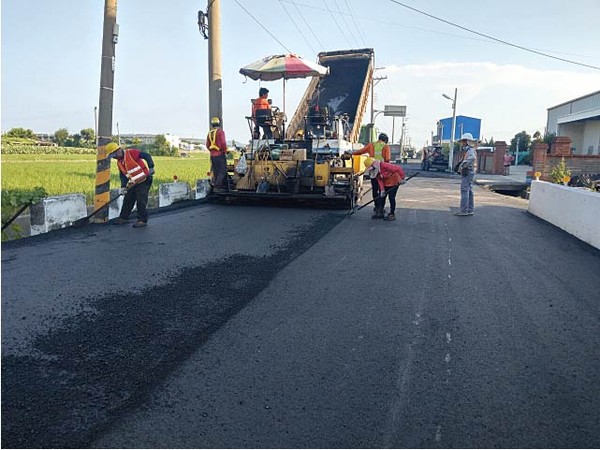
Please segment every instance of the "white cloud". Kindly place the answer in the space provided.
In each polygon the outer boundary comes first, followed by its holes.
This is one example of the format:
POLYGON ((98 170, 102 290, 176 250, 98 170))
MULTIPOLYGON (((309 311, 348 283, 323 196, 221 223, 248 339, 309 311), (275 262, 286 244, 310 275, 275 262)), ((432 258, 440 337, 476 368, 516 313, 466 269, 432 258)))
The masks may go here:
MULTIPOLYGON (((497 140, 509 140, 517 133, 524 130, 531 134, 538 130, 543 132, 546 124, 547 108, 600 89, 600 74, 589 71, 584 72, 549 70, 539 70, 517 65, 504 65, 488 62, 476 62, 454 63, 437 62, 423 65, 389 66, 384 70, 389 88, 384 90, 378 85, 378 108, 383 108, 384 104, 407 104, 408 120, 407 125, 414 144, 420 147, 430 138, 437 119, 452 116, 451 102, 443 98, 441 94, 454 95, 454 89, 458 87, 457 114, 481 118, 483 138, 493 137, 497 140)), ((379 127, 390 126, 391 122, 388 118, 376 121, 379 127)))

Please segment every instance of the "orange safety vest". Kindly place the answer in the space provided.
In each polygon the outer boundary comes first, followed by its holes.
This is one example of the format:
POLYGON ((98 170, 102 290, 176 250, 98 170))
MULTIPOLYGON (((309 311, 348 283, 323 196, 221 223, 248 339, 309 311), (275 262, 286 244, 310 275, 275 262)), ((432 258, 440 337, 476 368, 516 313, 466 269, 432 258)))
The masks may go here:
POLYGON ((120 170, 128 179, 131 183, 135 184, 139 184, 145 181, 148 174, 148 170, 144 164, 140 161, 136 161, 128 150, 124 150, 124 156, 123 160, 117 160, 117 164, 120 170))
POLYGON ((216 151, 221 152, 221 150, 216 144, 216 136, 218 129, 219 128, 214 128, 209 131, 208 139, 209 141, 209 150, 212 151, 216 151))

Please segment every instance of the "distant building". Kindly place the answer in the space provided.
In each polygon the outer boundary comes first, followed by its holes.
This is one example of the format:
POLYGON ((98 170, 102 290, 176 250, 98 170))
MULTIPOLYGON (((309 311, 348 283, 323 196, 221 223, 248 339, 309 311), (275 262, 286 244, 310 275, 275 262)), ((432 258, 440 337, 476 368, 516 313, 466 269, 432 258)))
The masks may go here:
POLYGON ((132 141, 136 139, 140 141, 142 145, 147 145, 154 144, 156 137, 156 135, 152 134, 121 134, 120 137, 121 141, 132 141))
MULTIPOLYGON (((457 142, 464 133, 471 133, 476 140, 481 139, 481 119, 461 115, 457 115, 456 120, 455 134, 454 137, 457 142)), ((435 141, 440 142, 440 135, 441 137, 441 142, 448 142, 451 140, 452 122, 452 117, 440 119, 437 124, 437 136, 433 136, 435 141)))
POLYGON ((557 136, 566 136, 571 138, 572 142, 572 151, 574 155, 600 155, 600 91, 595 92, 569 101, 555 106, 548 109, 546 130, 548 134, 554 134, 557 136))

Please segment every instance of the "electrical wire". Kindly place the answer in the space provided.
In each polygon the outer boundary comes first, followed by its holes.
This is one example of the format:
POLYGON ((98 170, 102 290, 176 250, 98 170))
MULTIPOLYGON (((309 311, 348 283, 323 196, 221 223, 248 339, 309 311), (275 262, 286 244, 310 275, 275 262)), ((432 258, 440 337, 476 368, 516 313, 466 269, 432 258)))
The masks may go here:
POLYGON ((368 45, 367 40, 363 32, 356 19, 355 15, 351 6, 348 1, 349 0, 344 0, 347 8, 348 10, 360 37, 362 40, 364 48, 368 45))
POLYGON ((288 11, 284 5, 284 3, 280 0, 279 2, 282 8, 288 16, 296 28, 298 32, 302 37, 305 41, 313 53, 315 54, 317 53, 314 49, 310 43, 310 42, 306 37, 296 22, 293 17, 288 11))
POLYGON ((455 27, 488 39, 525 51, 557 60, 568 63, 598 70, 600 70, 600 67, 558 57, 515 44, 503 40, 483 33, 478 32, 441 18, 417 9, 401 2, 397 0, 389 0, 393 3, 411 10, 418 13, 455 27))
MULTIPOLYGON (((345 19, 346 14, 339 14, 341 19, 343 22, 345 27, 348 31, 353 41, 356 45, 358 47, 360 47, 360 43, 353 32, 353 31, 346 21, 346 17, 345 19)), ((334 6, 337 11, 341 11, 341 10, 337 2, 337 0, 332 0, 334 4, 334 6)))
POLYGON ((283 43, 264 26, 237 0, 234 0, 238 5, 241 8, 265 31, 277 42, 289 53, 293 52, 287 48, 283 43))
POLYGON ((350 41, 344 32, 343 28, 342 28, 337 20, 335 12, 331 10, 326 0, 323 0, 323 4, 324 4, 327 11, 331 16, 332 17, 334 22, 340 31, 341 34, 344 39, 345 40, 346 40, 348 44, 352 45, 350 41))
MULTIPOLYGON (((485 38, 480 38, 472 37, 446 32, 419 27, 406 25, 400 23, 388 21, 378 18, 371 18, 362 16, 359 20, 374 22, 400 28, 412 29, 447 36, 463 39, 473 40, 480 42, 499 44, 504 44, 504 41, 497 41, 484 35, 485 38)), ((295 5, 296 9, 299 6, 305 8, 323 11, 331 13, 331 11, 326 9, 313 6, 297 2, 293 0, 281 0, 281 1, 295 5)), ((544 54, 541 52, 550 52, 559 54, 563 54, 586 57, 591 57, 593 56, 568 53, 545 49, 532 49, 540 54, 544 54)), ((554 58, 551 54, 547 56, 554 58)), ((591 66, 591 68, 598 68, 595 66, 591 66)))
POLYGON ((301 18, 309 30, 312 35, 315 39, 322 50, 325 50, 325 48, 313 30, 311 25, 310 24, 305 18, 301 11, 295 3, 294 6, 298 13, 301 18))

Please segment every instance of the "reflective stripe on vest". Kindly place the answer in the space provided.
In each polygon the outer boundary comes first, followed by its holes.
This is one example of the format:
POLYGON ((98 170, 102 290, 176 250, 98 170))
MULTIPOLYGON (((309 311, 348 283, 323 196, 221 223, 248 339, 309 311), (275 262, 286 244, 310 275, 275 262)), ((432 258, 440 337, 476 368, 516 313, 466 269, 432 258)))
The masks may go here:
POLYGON ((146 171, 144 165, 135 160, 129 151, 125 150, 124 153, 125 153, 122 164, 121 161, 118 161, 118 166, 121 171, 132 183, 137 184, 141 183, 146 180, 147 176, 146 171))
POLYGON ((377 141, 373 143, 374 153, 374 157, 375 159, 380 161, 384 161, 382 150, 387 144, 381 141, 377 141))
POLYGON ((211 129, 208 136, 209 140, 209 150, 212 151, 217 151, 221 152, 221 150, 216 144, 216 136, 218 129, 219 128, 214 128, 216 129, 211 129))

